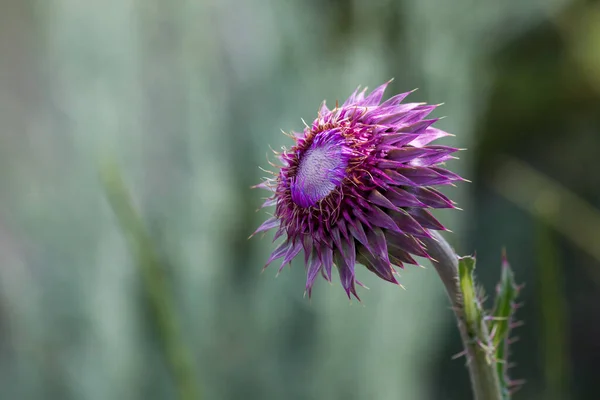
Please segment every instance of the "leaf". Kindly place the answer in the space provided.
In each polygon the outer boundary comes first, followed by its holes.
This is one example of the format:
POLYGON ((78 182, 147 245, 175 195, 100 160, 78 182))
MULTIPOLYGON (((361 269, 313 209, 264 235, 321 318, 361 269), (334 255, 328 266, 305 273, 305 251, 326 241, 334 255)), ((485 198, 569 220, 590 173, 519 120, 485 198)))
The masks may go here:
POLYGON ((513 318, 517 308, 516 301, 520 288, 516 284, 514 280, 514 274, 506 258, 506 254, 503 252, 501 279, 497 287, 497 292, 494 307, 490 324, 490 331, 493 335, 492 340, 495 350, 495 358, 497 361, 497 371, 499 380, 503 390, 503 395, 505 399, 510 399, 510 391, 514 385, 508 377, 507 371, 508 367, 509 345, 509 337, 511 333, 511 328, 515 323, 513 318))
POLYGON ((466 257, 459 257, 459 284, 462 296, 463 306, 463 311, 465 320, 469 334, 472 338, 476 337, 479 331, 479 324, 481 323, 483 315, 483 311, 480 303, 477 297, 477 291, 474 283, 473 272, 475 268, 475 257, 466 256, 466 257))

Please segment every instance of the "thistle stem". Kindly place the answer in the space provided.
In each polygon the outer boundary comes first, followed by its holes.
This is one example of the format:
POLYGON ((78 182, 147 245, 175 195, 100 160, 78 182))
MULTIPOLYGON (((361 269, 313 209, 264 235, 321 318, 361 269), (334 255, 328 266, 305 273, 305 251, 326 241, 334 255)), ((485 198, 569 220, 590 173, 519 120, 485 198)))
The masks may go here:
POLYGON ((429 231, 433 238, 424 240, 429 254, 436 260, 432 262, 445 287, 456 316, 461 337, 465 350, 472 388, 475 400, 503 400, 501 388, 496 369, 496 363, 490 359, 489 351, 483 347, 492 342, 491 341, 488 329, 483 320, 478 323, 478 336, 470 335, 464 311, 463 298, 459 284, 458 263, 458 256, 444 238, 436 231, 429 231))

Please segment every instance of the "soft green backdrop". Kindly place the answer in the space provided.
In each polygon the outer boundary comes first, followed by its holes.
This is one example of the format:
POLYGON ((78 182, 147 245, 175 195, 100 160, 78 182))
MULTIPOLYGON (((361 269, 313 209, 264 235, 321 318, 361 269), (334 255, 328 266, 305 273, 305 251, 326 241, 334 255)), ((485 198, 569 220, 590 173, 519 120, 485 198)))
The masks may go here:
POLYGON ((314 117, 321 100, 342 100, 360 84, 374 87, 394 76, 391 92, 420 88, 411 99, 446 104, 435 113, 448 116, 439 125, 457 136, 444 142, 467 150, 448 166, 474 182, 447 191, 465 211, 437 213, 455 233, 447 236, 462 254, 478 250, 480 275, 489 292, 498 276, 500 248, 506 244, 518 279, 527 283, 522 339, 514 375, 529 380, 516 399, 587 399, 598 390, 600 276, 597 250, 599 191, 600 8, 595 1, 293 0, 102 0, 0 0, 0 399, 171 399, 178 394, 162 350, 162 339, 138 269, 103 191, 99 169, 107 159, 116 161, 152 240, 166 286, 174 293, 173 308, 204 399, 464 399, 470 395, 464 361, 449 359, 461 350, 447 300, 433 269, 408 268, 401 276, 406 292, 361 270, 358 277, 371 289, 359 291, 364 303, 349 302, 340 285, 319 281, 310 301, 303 297, 304 273, 301 262, 275 279, 275 268, 259 273, 272 247, 269 238, 246 240, 266 215, 256 211, 263 193, 248 189, 262 177, 268 151, 291 143, 279 130, 297 130, 314 117), (562 284, 567 269, 577 275, 567 288, 562 284))

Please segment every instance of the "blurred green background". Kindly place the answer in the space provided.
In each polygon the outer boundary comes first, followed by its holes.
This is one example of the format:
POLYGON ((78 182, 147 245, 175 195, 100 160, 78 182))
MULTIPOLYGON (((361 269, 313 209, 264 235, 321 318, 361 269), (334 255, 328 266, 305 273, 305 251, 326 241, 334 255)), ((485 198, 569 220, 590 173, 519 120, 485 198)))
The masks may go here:
POLYGON ((268 151, 291 143, 279 130, 298 130, 315 116, 321 100, 343 100, 360 84, 374 87, 394 76, 388 95, 418 87, 411 100, 446 104, 436 111, 442 128, 456 134, 445 143, 469 149, 447 166, 473 181, 447 191, 465 211, 442 211, 437 214, 455 233, 445 235, 461 254, 477 252, 479 279, 490 294, 500 274, 500 253, 504 245, 519 282, 526 283, 518 316, 526 324, 515 331, 512 377, 527 380, 514 399, 598 399, 600 379, 600 2, 579 0, 353 0, 103 0, 0 0, 0 399, 467 399, 471 396, 464 359, 450 359, 462 349, 447 298, 432 268, 408 268, 401 274, 405 292, 360 268, 358 276, 371 290, 359 290, 363 303, 349 302, 339 283, 317 282, 311 301, 304 297, 304 270, 300 260, 275 279, 275 268, 260 272, 272 247, 270 237, 246 239, 266 215, 256 211, 264 193, 248 189, 260 180, 268 151), (118 219, 108 203, 101 176, 107 177, 118 219))

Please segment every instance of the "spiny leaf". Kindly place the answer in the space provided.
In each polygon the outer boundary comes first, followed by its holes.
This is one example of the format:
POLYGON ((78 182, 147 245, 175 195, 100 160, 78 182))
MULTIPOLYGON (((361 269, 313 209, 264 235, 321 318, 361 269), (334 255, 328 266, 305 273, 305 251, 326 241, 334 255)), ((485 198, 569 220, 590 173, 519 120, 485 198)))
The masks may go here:
POLYGON ((510 391, 514 388, 514 384, 508 377, 507 370, 509 365, 508 360, 511 328, 515 326, 514 315, 518 307, 515 301, 518 295, 520 287, 515 284, 514 278, 514 274, 506 258, 506 254, 503 252, 501 279, 497 287, 497 291, 492 318, 490 318, 490 331, 493 334, 492 341, 495 348, 495 355, 497 362, 497 371, 500 382, 503 388, 503 394, 505 399, 510 399, 510 391))
POLYGON ((479 348, 485 355, 488 364, 494 363, 496 359, 495 356, 495 348, 489 337, 486 322, 488 318, 482 306, 481 295, 481 288, 475 284, 475 280, 473 274, 475 267, 475 258, 469 256, 459 258, 459 285, 461 292, 463 304, 462 311, 468 334, 473 341, 478 344, 479 348))
POLYGON ((464 317, 470 334, 472 338, 477 337, 478 326, 482 318, 483 311, 477 295, 477 290, 474 283, 473 272, 475 268, 475 258, 468 256, 459 258, 459 284, 462 296, 464 317))

